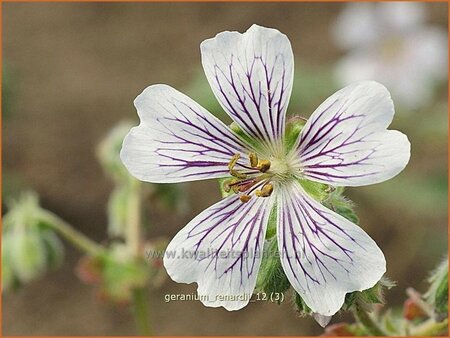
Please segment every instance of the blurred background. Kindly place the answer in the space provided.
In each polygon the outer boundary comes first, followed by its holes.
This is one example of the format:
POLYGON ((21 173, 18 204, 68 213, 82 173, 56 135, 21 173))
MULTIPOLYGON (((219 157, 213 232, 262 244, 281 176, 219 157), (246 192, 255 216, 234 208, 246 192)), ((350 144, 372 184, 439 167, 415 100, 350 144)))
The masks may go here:
MULTIPOLYGON (((199 47, 200 42, 224 30, 244 31, 254 23, 276 28, 290 37, 296 59, 296 73, 289 113, 307 117, 324 100, 353 76, 377 78, 391 90, 397 110, 392 128, 406 133, 412 144, 412 156, 408 167, 394 180, 372 186, 348 189, 347 195, 355 201, 362 226, 384 251, 388 264, 388 276, 399 284, 387 294, 387 305, 401 307, 408 286, 424 291, 427 274, 447 251, 447 52, 446 37, 448 14, 446 3, 424 3, 420 10, 390 13, 374 8, 352 8, 340 3, 3 3, 3 159, 3 202, 24 189, 33 189, 40 195, 42 205, 58 214, 86 234, 99 241, 106 239, 106 204, 113 184, 103 173, 96 157, 96 146, 112 127, 124 119, 138 122, 132 101, 147 85, 158 83, 168 84, 186 93, 225 121, 229 121, 215 101, 201 69, 199 47), (361 32, 366 43, 359 41, 354 32, 361 32)), ((66 259, 62 267, 12 293, 3 293, 3 335, 135 335, 134 321, 128 308, 101 301, 91 286, 80 283, 73 271, 81 254, 67 245, 66 259)), ((195 293, 196 285, 177 284, 168 279, 161 287, 151 292, 151 311, 156 335, 314 335, 324 331, 310 318, 299 318, 288 301, 280 304, 256 302, 237 312, 207 308, 198 302, 164 302, 164 294, 195 293)), ((215 181, 182 184, 181 189, 187 193, 187 204, 182 213, 148 202, 146 214, 149 221, 148 237, 171 237, 198 213, 221 198, 215 181)), ((338 314, 334 321, 351 318, 338 314)))

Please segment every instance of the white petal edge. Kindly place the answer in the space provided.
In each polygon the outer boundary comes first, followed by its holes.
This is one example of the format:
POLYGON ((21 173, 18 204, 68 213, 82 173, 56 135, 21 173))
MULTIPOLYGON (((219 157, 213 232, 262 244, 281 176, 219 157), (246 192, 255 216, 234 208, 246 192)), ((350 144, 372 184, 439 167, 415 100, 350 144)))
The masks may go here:
POLYGON ((173 281, 181 283, 197 282, 199 299, 207 307, 223 307, 228 311, 239 310, 247 305, 253 293, 262 257, 265 233, 269 217, 273 204, 273 198, 259 198, 253 197, 248 203, 242 203, 237 196, 233 195, 215 204, 201 213, 185 226, 173 239, 169 244, 164 257, 164 265, 169 275, 173 281))
POLYGON ((361 228, 334 212, 328 209, 307 195, 298 183, 293 183, 281 190, 278 202, 278 243, 282 266, 290 283, 310 308, 314 312, 324 316, 332 316, 342 307, 346 294, 355 291, 361 291, 372 287, 380 280, 386 270, 386 263, 383 253, 376 244, 361 228))
POLYGON ((361 81, 343 88, 331 96, 318 107, 308 120, 297 141, 297 165, 302 169, 302 175, 311 180, 337 186, 360 186, 373 184, 385 181, 395 176, 403 170, 409 161, 410 155, 410 143, 405 135, 397 131, 386 129, 391 122, 394 114, 394 107, 389 93, 383 85, 373 81, 361 81))
POLYGON ((312 316, 317 323, 323 328, 325 328, 330 322, 332 318, 332 316, 326 316, 316 313, 312 313, 312 316))
POLYGON ((244 33, 226 31, 218 34, 213 38, 205 40, 201 44, 202 65, 210 85, 216 97, 223 108, 240 126, 249 136, 260 139, 270 146, 270 143, 281 140, 284 133, 285 121, 285 115, 292 89, 294 70, 294 58, 290 42, 286 36, 275 29, 253 25, 244 33))
POLYGON ((140 120, 139 126, 132 128, 124 140, 120 156, 122 161, 132 175, 143 181, 158 183, 172 183, 222 177, 229 176, 227 165, 234 154, 239 153, 245 157, 247 146, 223 123, 190 98, 167 85, 153 85, 146 88, 134 101, 140 120))

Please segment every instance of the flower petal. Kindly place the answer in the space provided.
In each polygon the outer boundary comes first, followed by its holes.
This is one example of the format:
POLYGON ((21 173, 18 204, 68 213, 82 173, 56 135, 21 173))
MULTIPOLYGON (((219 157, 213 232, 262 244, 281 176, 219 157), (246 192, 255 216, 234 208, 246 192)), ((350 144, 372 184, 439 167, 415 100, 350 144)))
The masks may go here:
POLYGON ((294 60, 290 43, 287 37, 277 30, 253 25, 243 34, 236 32, 220 32, 216 37, 203 41, 201 45, 202 62, 207 78, 216 97, 224 109, 241 127, 249 136, 268 142, 281 139, 284 132, 285 116, 292 88, 294 60))
POLYGON ((120 156, 123 162, 132 175, 141 180, 156 183, 170 183, 222 177, 227 176, 229 171, 227 166, 232 156, 237 153, 246 154, 246 145, 235 136, 228 127, 187 96, 166 85, 154 85, 147 88, 135 99, 134 103, 141 121, 140 125, 131 129, 124 141, 120 156))
POLYGON ((377 82, 365 81, 345 87, 334 94, 318 107, 306 124, 299 137, 297 150, 299 165, 302 169, 305 177, 312 180, 337 186, 358 186, 378 183, 392 178, 404 169, 410 158, 410 144, 406 136, 398 131, 386 130, 387 126, 391 123, 394 113, 393 103, 386 88, 377 82))
POLYGON ((252 198, 248 203, 241 203, 237 195, 233 195, 217 203, 201 213, 177 234, 168 246, 164 259, 164 265, 172 280, 183 283, 198 282, 198 296, 204 305, 212 307, 223 307, 228 310, 237 310, 247 305, 254 290, 262 256, 264 239, 269 216, 273 205, 273 198, 252 198))
POLYGON ((332 316, 326 316, 316 313, 312 313, 312 316, 317 323, 323 328, 325 328, 330 322, 332 318, 332 316))
POLYGON ((383 254, 376 244, 361 228, 339 215, 326 208, 306 194, 299 184, 294 183, 281 190, 278 202, 278 242, 282 265, 287 277, 292 285, 312 311, 324 316, 332 316, 342 307, 346 293, 365 290, 373 286, 379 281, 386 270, 386 262, 383 254))

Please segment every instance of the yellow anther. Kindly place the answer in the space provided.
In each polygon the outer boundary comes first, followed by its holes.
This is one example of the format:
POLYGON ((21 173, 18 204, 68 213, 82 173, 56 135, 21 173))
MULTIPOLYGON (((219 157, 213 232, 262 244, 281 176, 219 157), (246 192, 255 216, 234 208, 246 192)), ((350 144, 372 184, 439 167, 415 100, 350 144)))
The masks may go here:
POLYGON ((230 169, 230 174, 235 177, 239 179, 243 179, 247 178, 247 175, 243 173, 241 173, 233 169, 230 169))
POLYGON ((230 171, 231 172, 239 159, 240 159, 240 155, 241 154, 237 153, 233 155, 228 165, 228 167, 230 171))
POLYGON ((261 172, 266 172, 270 169, 271 163, 269 160, 259 160, 258 162, 257 169, 261 172))
POLYGON ((224 184, 223 186, 223 190, 227 193, 229 193, 231 190, 231 188, 229 184, 224 184))
POLYGON ((258 158, 257 154, 252 152, 252 153, 249 154, 249 156, 250 164, 252 168, 256 168, 258 164, 258 158))
POLYGON ((272 194, 273 190, 273 185, 269 183, 266 183, 261 190, 257 190, 255 191, 255 195, 258 197, 268 197, 272 194))
POLYGON ((240 197, 239 198, 242 203, 247 203, 251 198, 251 196, 249 195, 240 195, 240 197))
POLYGON ((229 192, 231 191, 231 184, 232 184, 236 181, 238 180, 234 179, 229 179, 224 181, 222 186, 224 191, 228 193, 229 192))

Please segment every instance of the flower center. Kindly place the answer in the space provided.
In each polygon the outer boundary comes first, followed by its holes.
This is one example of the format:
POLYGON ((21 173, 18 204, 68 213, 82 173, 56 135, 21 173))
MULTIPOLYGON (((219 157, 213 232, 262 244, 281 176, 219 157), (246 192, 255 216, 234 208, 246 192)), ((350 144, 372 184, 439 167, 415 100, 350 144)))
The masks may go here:
POLYGON ((259 159, 257 154, 252 152, 248 157, 248 162, 242 163, 240 154, 233 155, 228 165, 230 175, 234 177, 225 181, 223 185, 225 192, 233 192, 239 195, 241 202, 245 203, 249 201, 253 195, 257 197, 269 197, 272 193, 274 189, 274 183, 287 181, 292 175, 292 171, 288 164, 284 161, 276 159, 271 160, 265 159, 259 159))

